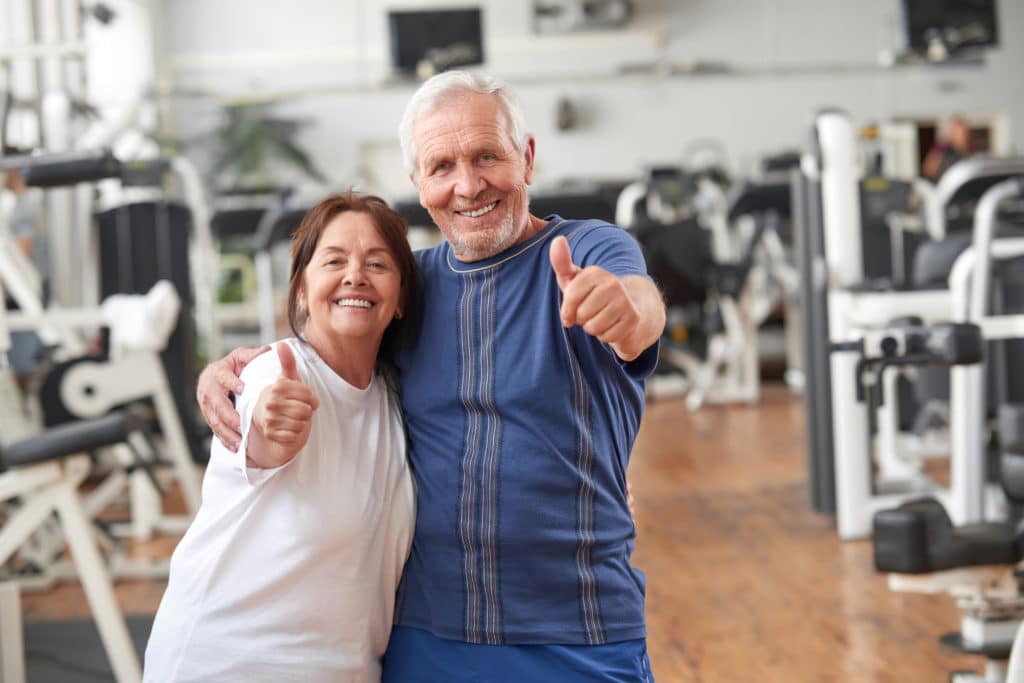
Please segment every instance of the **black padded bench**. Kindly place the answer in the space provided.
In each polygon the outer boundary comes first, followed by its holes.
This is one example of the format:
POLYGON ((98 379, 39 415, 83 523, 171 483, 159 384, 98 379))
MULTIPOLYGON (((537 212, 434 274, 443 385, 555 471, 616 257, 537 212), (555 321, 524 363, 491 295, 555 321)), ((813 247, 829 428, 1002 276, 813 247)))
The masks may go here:
POLYGON ((141 417, 129 412, 115 412, 101 417, 69 423, 48 429, 40 434, 0 448, 0 472, 12 467, 34 464, 65 457, 76 453, 89 451, 125 442, 129 434, 144 427, 145 423, 141 417))

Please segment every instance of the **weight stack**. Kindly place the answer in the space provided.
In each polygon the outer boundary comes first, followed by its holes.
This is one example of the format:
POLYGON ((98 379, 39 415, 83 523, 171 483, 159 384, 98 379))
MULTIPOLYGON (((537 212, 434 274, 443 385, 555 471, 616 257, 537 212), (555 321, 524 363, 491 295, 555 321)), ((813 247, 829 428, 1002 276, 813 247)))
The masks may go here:
POLYGON ((179 202, 154 201, 126 204, 97 214, 98 224, 102 299, 114 294, 146 294, 158 280, 166 279, 175 286, 182 303, 178 322, 161 356, 178 412, 194 458, 198 462, 205 462, 207 458, 203 437, 210 432, 197 419, 194 400, 197 375, 195 364, 195 324, 191 313, 192 297, 189 255, 189 240, 192 230, 192 216, 190 210, 179 202))

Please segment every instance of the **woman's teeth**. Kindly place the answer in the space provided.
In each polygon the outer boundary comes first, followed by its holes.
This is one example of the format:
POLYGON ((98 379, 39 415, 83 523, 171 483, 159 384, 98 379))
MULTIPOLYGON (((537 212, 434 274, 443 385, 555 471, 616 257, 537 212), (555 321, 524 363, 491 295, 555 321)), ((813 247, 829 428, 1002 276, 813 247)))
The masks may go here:
POLYGON ((337 304, 343 307, 352 307, 369 308, 373 305, 369 302, 364 300, 352 299, 341 299, 337 304))

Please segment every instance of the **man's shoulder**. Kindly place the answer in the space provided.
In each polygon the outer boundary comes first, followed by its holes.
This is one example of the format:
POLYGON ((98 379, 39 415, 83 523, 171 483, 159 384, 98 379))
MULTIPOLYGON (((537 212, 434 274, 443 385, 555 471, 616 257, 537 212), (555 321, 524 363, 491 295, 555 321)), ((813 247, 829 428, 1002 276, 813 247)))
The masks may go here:
POLYGON ((572 232, 582 230, 586 231, 603 228, 607 228, 620 229, 615 225, 607 220, 596 218, 586 218, 582 219, 574 218, 564 218, 559 228, 565 232, 572 232))
POLYGON ((438 263, 444 260, 445 251, 448 243, 444 241, 436 245, 428 248, 414 250, 414 256, 421 268, 429 268, 438 263))
POLYGON ((604 219, 567 219, 559 227, 559 234, 566 236, 574 250, 578 246, 590 246, 601 244, 608 246, 619 242, 628 243, 633 241, 632 235, 627 231, 604 219))

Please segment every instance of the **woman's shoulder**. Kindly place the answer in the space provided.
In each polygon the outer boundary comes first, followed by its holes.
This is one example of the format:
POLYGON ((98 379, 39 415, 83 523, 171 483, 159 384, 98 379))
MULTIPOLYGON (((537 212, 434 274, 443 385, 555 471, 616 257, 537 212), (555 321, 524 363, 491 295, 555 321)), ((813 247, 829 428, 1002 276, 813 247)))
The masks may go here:
POLYGON ((269 351, 262 353, 251 360, 242 370, 240 377, 244 382, 250 379, 257 379, 281 374, 281 365, 278 355, 277 347, 282 344, 287 344, 290 348, 295 359, 300 376, 304 375, 311 363, 308 355, 311 351, 301 341, 294 337, 289 337, 271 343, 269 351))

